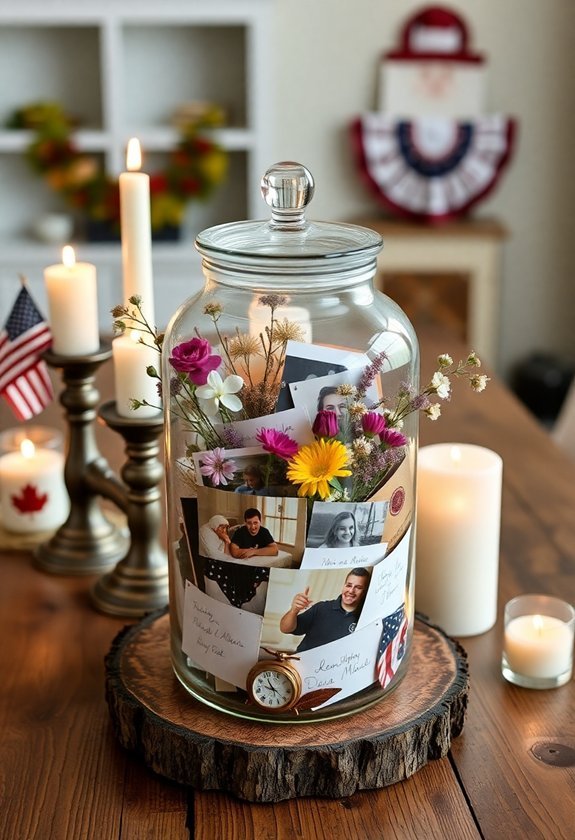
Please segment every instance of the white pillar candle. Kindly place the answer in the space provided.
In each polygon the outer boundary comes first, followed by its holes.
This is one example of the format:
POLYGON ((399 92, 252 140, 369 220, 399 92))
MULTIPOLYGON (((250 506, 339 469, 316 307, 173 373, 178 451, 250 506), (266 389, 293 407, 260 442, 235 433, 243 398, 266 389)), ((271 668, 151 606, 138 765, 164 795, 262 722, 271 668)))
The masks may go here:
POLYGON ((69 501, 64 482, 64 457, 60 452, 44 449, 36 449, 30 440, 22 441, 21 452, 12 452, 0 458, 0 513, 2 524, 6 530, 21 533, 30 533, 54 530, 64 523, 69 513, 69 501))
POLYGON ((420 448, 418 456, 418 488, 416 566, 416 609, 426 615, 452 636, 469 636, 488 631, 496 621, 501 500, 502 461, 499 455, 485 448, 463 444, 439 444, 420 448))
POLYGON ((155 349, 140 342, 141 333, 134 330, 113 340, 112 344, 115 384, 116 408, 121 416, 135 419, 155 417, 161 412, 154 406, 160 406, 160 398, 157 391, 158 380, 149 376, 147 372, 147 366, 154 366, 157 370, 159 366, 159 354, 155 349), (131 403, 133 399, 146 401, 152 405, 131 409, 131 403))
POLYGON ((76 263, 73 247, 65 246, 63 250, 63 263, 45 267, 44 276, 48 300, 50 324, 53 337, 52 350, 62 355, 77 356, 98 352, 100 346, 99 333, 96 271, 94 264, 82 262, 76 263))
POLYGON ((120 174, 119 180, 121 223, 121 236, 124 304, 130 306, 128 301, 131 296, 140 296, 142 303, 142 309, 149 323, 153 328, 155 321, 154 311, 151 236, 150 193, 150 180, 148 175, 140 171, 141 163, 141 154, 139 142, 135 137, 129 141, 127 153, 127 172, 120 174))
POLYGON ((517 674, 544 679, 561 676, 571 668, 573 644, 573 631, 567 623, 556 617, 544 615, 523 615, 512 619, 505 627, 504 642, 504 651, 508 667, 517 674))

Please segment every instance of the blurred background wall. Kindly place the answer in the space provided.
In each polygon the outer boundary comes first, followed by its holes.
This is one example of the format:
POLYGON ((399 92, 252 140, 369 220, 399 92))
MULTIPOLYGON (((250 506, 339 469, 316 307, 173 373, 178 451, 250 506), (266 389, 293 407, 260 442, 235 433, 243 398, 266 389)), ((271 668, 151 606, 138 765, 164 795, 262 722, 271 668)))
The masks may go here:
MULTIPOLYGON (((537 348, 575 362, 573 318, 575 313, 575 161, 573 138, 575 129, 575 4, 572 0, 469 0, 445 4, 462 14, 470 27, 472 48, 487 55, 487 112, 514 115, 520 125, 514 158, 495 192, 473 212, 478 216, 495 216, 509 229, 510 237, 504 244, 501 301, 501 330, 498 368, 507 375, 516 362, 537 348)), ((307 164, 316 178, 316 195, 312 206, 314 218, 346 219, 381 211, 359 180, 351 154, 347 131, 350 120, 357 114, 375 109, 379 56, 395 45, 398 31, 409 14, 427 4, 405 0, 355 0, 341 3, 329 0, 269 0, 273 4, 270 77, 272 102, 270 159, 295 159, 307 164)))

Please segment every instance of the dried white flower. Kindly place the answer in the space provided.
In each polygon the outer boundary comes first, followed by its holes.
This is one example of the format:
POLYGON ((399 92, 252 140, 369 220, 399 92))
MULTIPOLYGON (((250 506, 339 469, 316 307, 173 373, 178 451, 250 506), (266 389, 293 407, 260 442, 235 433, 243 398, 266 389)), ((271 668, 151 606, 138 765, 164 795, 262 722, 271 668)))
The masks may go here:
POLYGON ((477 367, 477 368, 481 367, 481 361, 475 352, 476 351, 472 351, 467 357, 466 364, 472 367, 477 367))
POLYGON ((437 420, 441 414, 441 407, 439 403, 435 403, 430 405, 424 412, 429 419, 433 421, 437 420))
POLYGON ((485 375, 475 375, 470 378, 470 384, 473 391, 477 392, 481 392, 486 388, 489 378, 485 375))
POLYGON ((354 440, 352 444, 352 448, 353 456, 359 459, 367 457, 373 451, 373 443, 369 439, 362 435, 354 440))
POLYGON ((453 359, 449 354, 445 353, 438 356, 438 364, 440 368, 449 367, 453 364, 453 359))
POLYGON ((450 394, 451 384, 449 379, 446 375, 439 371, 436 371, 433 376, 430 385, 440 399, 447 399, 450 394))

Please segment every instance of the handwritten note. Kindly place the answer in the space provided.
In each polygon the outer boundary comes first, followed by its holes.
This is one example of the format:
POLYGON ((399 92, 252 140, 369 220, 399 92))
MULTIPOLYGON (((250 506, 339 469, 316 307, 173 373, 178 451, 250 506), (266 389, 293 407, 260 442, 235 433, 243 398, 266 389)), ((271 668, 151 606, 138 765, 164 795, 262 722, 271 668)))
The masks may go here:
POLYGON ((370 567, 378 563, 384 558, 387 546, 386 542, 377 544, 347 548, 305 548, 300 569, 314 569, 370 567))
POLYGON ((302 678, 303 693, 329 688, 338 688, 341 690, 327 701, 316 708, 323 707, 352 695, 372 684, 376 679, 375 667, 382 630, 382 620, 377 620, 364 628, 326 645, 298 654, 300 658, 297 666, 302 678))
POLYGON ((199 667, 236 686, 245 688, 247 672, 258 659, 260 637, 263 619, 259 616, 216 601, 208 596, 187 580, 185 595, 182 648, 185 654, 199 667))
POLYGON ((370 623, 376 619, 389 615, 402 604, 405 599, 405 589, 407 574, 409 540, 411 533, 411 526, 398 546, 381 562, 374 567, 370 584, 358 624, 358 629, 370 623))

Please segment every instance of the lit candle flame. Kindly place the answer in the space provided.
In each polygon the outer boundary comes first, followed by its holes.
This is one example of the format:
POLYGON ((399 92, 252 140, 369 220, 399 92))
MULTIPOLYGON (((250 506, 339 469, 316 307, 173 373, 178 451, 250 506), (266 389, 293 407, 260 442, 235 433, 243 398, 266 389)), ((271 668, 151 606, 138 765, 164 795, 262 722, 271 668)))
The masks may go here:
POLYGON ((459 446, 452 446, 450 452, 450 457, 452 462, 457 465, 461 463, 462 456, 461 454, 461 450, 459 446))
POLYGON ((20 451, 23 457, 29 459, 34 457, 35 451, 35 446, 33 442, 28 439, 24 439, 20 445, 20 451))
POLYGON ((137 330, 132 330, 130 333, 130 337, 133 342, 136 343, 140 343, 140 332, 137 330))
POLYGON ((543 628, 544 625, 542 617, 539 615, 534 615, 532 619, 533 626, 536 631, 541 635, 543 628))
POLYGON ((128 143, 127 150, 127 169, 130 171, 136 171, 140 170, 142 163, 141 147, 138 138, 131 138, 128 143))
POLYGON ((75 253, 73 247, 67 245, 63 249, 62 254, 62 258, 63 264, 68 268, 73 268, 76 262, 75 253))

